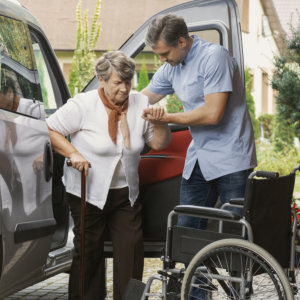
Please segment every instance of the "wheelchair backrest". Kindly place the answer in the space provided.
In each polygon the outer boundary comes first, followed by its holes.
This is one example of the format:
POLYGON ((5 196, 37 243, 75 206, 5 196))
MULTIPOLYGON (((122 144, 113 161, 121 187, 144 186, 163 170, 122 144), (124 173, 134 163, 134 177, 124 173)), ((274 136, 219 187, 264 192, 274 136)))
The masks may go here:
POLYGON ((291 221, 291 205, 295 180, 295 174, 289 174, 289 175, 276 178, 259 179, 254 177, 247 180, 244 208, 243 213, 245 218, 251 225, 253 231, 254 243, 261 246, 273 255, 283 267, 287 267, 290 255, 291 221))

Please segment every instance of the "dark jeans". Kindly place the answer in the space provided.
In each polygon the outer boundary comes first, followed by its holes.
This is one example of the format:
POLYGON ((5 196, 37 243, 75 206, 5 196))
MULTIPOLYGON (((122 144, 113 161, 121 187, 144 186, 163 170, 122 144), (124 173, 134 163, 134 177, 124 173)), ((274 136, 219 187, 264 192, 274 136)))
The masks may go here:
MULTIPOLYGON (((141 214, 141 205, 138 201, 132 208, 128 198, 128 188, 114 189, 109 191, 107 202, 102 210, 92 204, 86 203, 85 226, 85 278, 84 287, 85 300, 103 300, 106 294, 105 281, 105 262, 103 250, 105 229, 107 229, 113 244, 113 286, 114 300, 120 300, 127 284, 130 278, 142 279, 143 265, 143 244, 141 214)), ((67 194, 74 223, 74 242, 75 252, 70 272, 69 289, 69 300, 80 299, 79 293, 80 267, 80 258, 79 254, 80 244, 80 198, 71 194, 67 194)))
MULTIPOLYGON (((197 162, 192 173, 190 178, 187 180, 182 177, 180 196, 180 205, 193 205, 210 207, 214 207, 219 196, 222 204, 229 202, 230 199, 244 197, 247 178, 253 170, 251 169, 241 171, 226 175, 210 181, 206 181, 203 176, 200 168, 198 162, 197 162)), ((201 229, 205 229, 207 225, 207 220, 193 217, 180 215, 178 219, 178 225, 181 226, 201 229)), ((200 291, 193 291, 193 295, 190 299, 205 299, 204 293, 200 291)), ((235 210, 240 213, 239 209, 235 210)))
MULTIPOLYGON (((193 205, 211 207, 215 205, 219 195, 222 204, 229 202, 230 199, 244 197, 246 182, 247 179, 252 170, 245 170, 226 175, 210 181, 206 181, 203 176, 200 168, 198 162, 197 162, 191 175, 191 177, 187 180, 182 177, 180 195, 180 205, 193 205)), ((177 225, 201 229, 206 229, 206 221, 199 218, 195 218, 187 216, 180 216, 177 225)))

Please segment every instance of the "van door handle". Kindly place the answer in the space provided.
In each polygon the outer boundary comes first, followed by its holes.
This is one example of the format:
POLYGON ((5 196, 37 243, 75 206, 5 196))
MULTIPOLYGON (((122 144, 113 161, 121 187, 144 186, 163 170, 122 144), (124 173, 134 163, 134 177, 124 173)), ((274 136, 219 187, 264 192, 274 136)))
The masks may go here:
POLYGON ((53 172, 53 158, 51 145, 49 141, 46 141, 44 147, 44 158, 43 156, 44 164, 44 173, 45 179, 47 182, 52 178, 53 172))

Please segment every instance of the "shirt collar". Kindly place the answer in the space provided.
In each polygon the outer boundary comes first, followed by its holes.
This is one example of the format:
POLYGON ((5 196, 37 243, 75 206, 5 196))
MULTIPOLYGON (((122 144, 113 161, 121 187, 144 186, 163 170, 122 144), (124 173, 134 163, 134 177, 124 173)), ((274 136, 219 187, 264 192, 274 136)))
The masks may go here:
POLYGON ((197 43, 198 45, 199 40, 200 40, 198 36, 194 35, 192 35, 193 41, 192 45, 185 58, 181 64, 182 67, 188 63, 193 57, 194 56, 193 54, 195 50, 196 46, 197 43))

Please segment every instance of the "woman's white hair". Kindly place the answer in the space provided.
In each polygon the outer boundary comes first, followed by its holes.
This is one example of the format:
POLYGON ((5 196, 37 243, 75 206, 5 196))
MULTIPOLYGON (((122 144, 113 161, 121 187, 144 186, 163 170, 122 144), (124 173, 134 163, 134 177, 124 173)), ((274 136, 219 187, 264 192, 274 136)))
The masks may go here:
POLYGON ((131 81, 134 75, 135 69, 135 65, 134 60, 127 56, 121 51, 111 51, 105 53, 99 58, 97 60, 95 64, 95 74, 98 78, 102 78, 104 81, 108 81, 110 77, 113 70, 119 75, 121 79, 127 81, 131 81))

